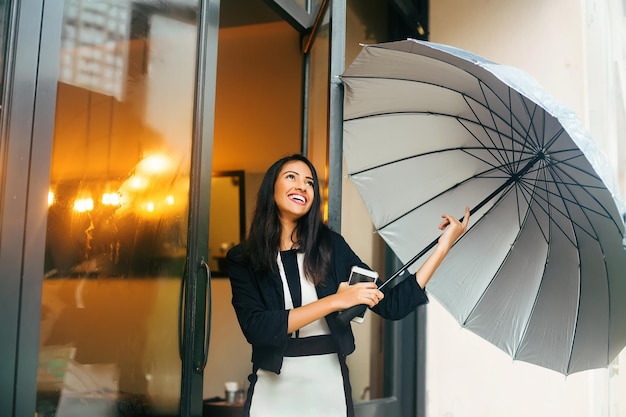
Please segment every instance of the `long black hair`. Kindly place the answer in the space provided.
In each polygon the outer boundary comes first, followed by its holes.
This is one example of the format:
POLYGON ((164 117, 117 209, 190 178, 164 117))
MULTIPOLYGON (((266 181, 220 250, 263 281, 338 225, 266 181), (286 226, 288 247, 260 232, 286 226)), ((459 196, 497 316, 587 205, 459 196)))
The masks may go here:
POLYGON ((318 176, 314 166, 307 158, 299 154, 294 154, 280 159, 270 166, 263 179, 258 193, 256 207, 248 236, 244 243, 247 260, 256 271, 276 271, 276 259, 280 248, 281 228, 278 208, 274 198, 275 184, 284 165, 289 162, 296 161, 304 162, 310 168, 313 178, 313 187, 314 195, 311 207, 307 214, 298 219, 293 235, 297 238, 296 246, 299 252, 305 253, 304 262, 304 270, 307 278, 317 286, 323 282, 330 268, 331 249, 330 230, 323 222, 321 197, 318 176))

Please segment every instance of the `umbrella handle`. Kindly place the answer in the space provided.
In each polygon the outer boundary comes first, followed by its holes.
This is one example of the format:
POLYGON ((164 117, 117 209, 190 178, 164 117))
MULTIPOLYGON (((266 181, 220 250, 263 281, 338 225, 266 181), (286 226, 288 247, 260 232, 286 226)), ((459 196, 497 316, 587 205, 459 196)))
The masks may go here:
POLYGON ((337 321, 340 327, 346 327, 350 324, 351 320, 357 316, 362 314, 366 312, 367 305, 363 304, 359 304, 339 312, 337 316, 337 321))

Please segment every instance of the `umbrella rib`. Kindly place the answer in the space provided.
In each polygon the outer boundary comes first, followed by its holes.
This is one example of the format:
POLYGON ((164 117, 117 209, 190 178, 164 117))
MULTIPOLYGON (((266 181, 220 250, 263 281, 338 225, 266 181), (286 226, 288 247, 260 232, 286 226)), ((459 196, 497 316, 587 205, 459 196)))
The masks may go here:
MULTIPOLYGON (((604 254, 605 250, 602 239, 600 240, 593 221, 588 217, 588 212, 592 212, 602 216, 602 214, 594 210, 588 209, 587 211, 582 210, 583 215, 589 224, 595 235, 592 234, 575 222, 572 222, 580 227, 579 228, 594 238, 600 247, 600 251, 604 254)), ((610 285, 608 265, 606 257, 602 256, 602 262, 605 272, 604 279, 606 283, 607 293, 610 293, 610 285)), ((570 351, 568 366, 568 371, 571 363, 571 352, 575 343, 578 326, 574 325, 574 333, 572 337, 572 347, 570 351)), ((607 212, 607 218, 613 222, 622 238, 621 228, 615 224, 613 217, 607 212)), ((586 193, 602 207, 604 207, 594 196, 589 193, 586 193)), ((609 326, 607 322, 607 338, 610 339, 611 335, 609 326)), ((575 199, 576 204, 583 208, 587 208, 579 202, 578 199, 575 199)), ((567 188, 570 194, 574 195, 571 191, 569 185, 563 184, 564 187, 567 188)), ((560 169, 558 170, 568 177, 566 172, 560 169)), ((575 236, 577 233, 576 229, 572 229, 575 236)), ((608 347, 607 350, 607 358, 606 362, 608 365, 608 347)), ((580 271, 581 262, 579 258, 579 269, 580 271)), ((577 306, 580 310, 580 301, 577 306)), ((576 315, 576 320, 578 320, 579 314, 576 315)), ((610 297, 607 298, 610 305, 610 297)), ((609 304, 608 310, 612 309, 609 304)), ((554 175, 558 175, 556 171, 554 175)), ((580 280, 579 281, 579 286, 581 285, 580 280)), ((580 288, 579 289, 579 294, 581 293, 580 288)), ((607 347, 609 341, 607 339, 607 347)), ((559 185, 557 182, 557 188, 559 185)), ((583 187, 585 191, 587 190, 583 187)))
MULTIPOLYGON (((516 166, 518 169, 523 159, 515 160, 515 147, 507 148, 502 139, 503 136, 512 140, 516 132, 520 137, 525 139, 524 142, 519 141, 519 144, 525 149, 532 148, 532 153, 536 154, 538 147, 531 139, 530 133, 531 127, 537 138, 537 133, 533 121, 537 106, 533 110, 532 115, 522 96, 518 93, 514 96, 518 97, 524 106, 526 113, 529 117, 529 126, 524 126, 513 110, 513 96, 511 87, 507 88, 508 104, 487 85, 479 79, 477 79, 485 104, 482 103, 467 95, 463 95, 465 101, 478 121, 480 119, 468 101, 468 97, 488 109, 494 126, 498 126, 494 115, 498 115, 500 119, 512 130, 510 136, 506 136, 500 129, 494 129, 496 132, 503 150, 503 158, 508 162, 517 162, 516 166), (491 110, 491 106, 488 105, 489 101, 484 87, 491 91, 506 109, 509 116, 509 121, 507 121, 497 113, 491 110), (519 124, 523 131, 523 135, 514 128, 514 120, 519 124), (507 150, 511 153, 512 159, 510 161, 507 150), (528 143, 532 144, 529 148, 528 143)), ((488 135, 494 146, 493 139, 488 135)), ((485 123, 480 123, 482 127, 485 123)))
MULTIPOLYGON (((502 269, 511 252, 509 252, 502 261, 500 265, 478 298, 473 307, 465 317, 470 318, 491 287, 496 278, 502 269)), ((532 317, 532 310, 534 310, 536 305, 536 299, 535 299, 531 310, 531 314, 528 315, 528 318, 524 324, 524 329, 519 339, 515 344, 514 351, 511 355, 513 359, 517 359, 517 354, 519 350, 520 344, 524 339, 529 327, 530 321, 530 317, 532 317)), ((527 223, 529 216, 529 212, 531 213, 536 222, 538 222, 536 215, 532 209, 532 205, 529 203, 529 210, 526 211, 522 221, 521 210, 518 202, 517 206, 520 223, 519 230, 523 230, 523 226, 527 223)), ((481 218, 479 222, 488 217, 489 212, 497 207, 499 203, 511 190, 510 188, 503 193, 496 202, 481 218)), ((518 232, 512 244, 513 247, 519 239, 520 233, 518 232)), ((465 328, 466 321, 460 324, 465 328)), ((546 238, 546 236, 542 231, 542 235, 546 238)), ((544 264, 544 271, 545 269, 545 262, 544 264)))
MULTIPOLYGON (((624 238, 621 227, 615 221, 615 220, 595 196, 588 192, 588 187, 583 187, 579 184, 566 172, 560 166, 556 166, 559 172, 568 177, 579 187, 582 187, 589 197, 591 197, 598 205, 604 209, 606 216, 613 224, 622 238, 624 238)), ((604 266, 604 279, 606 283, 607 299, 609 311, 611 310, 611 297, 607 294, 611 294, 611 282, 609 278, 609 270, 606 257, 602 257, 602 263, 604 266)), ((588 215, 587 211, 583 210, 583 214, 596 235, 593 236, 600 247, 600 252, 605 253, 603 241, 597 237, 597 231, 588 215)), ((607 340, 606 363, 610 361, 610 353, 609 349, 611 336, 610 326, 609 321, 606 328, 607 340)), ((572 341, 567 369, 570 369, 572 356, 571 354, 577 334, 578 326, 574 326, 574 333, 572 336, 572 341)), ((578 167, 567 164, 570 168, 576 169, 602 182, 600 178, 587 172, 587 171, 578 169, 578 167)), ((575 195, 570 188, 572 186, 568 183, 563 183, 563 185, 569 192, 572 196, 575 195)), ((601 216, 604 214, 589 209, 588 211, 595 213, 601 216)), ((581 207, 585 208, 577 198, 575 202, 581 207)), ((579 296, 577 308, 580 310, 580 298, 579 296)), ((586 230, 579 225, 580 229, 588 233, 586 230)), ((579 315, 578 313, 575 318, 578 319, 579 315)), ((575 228, 572 233, 576 234, 575 228)), ((559 175, 556 171, 554 175, 559 175)), ((579 294, 581 293, 579 287, 579 294)), ((581 285, 579 280, 579 286, 581 285)), ((580 267, 579 274, 580 276, 580 267)))
MULTIPOLYGON (((536 184, 540 175, 545 175, 545 171, 539 171, 537 175, 533 181, 527 180, 526 179, 522 180, 518 183, 520 189, 526 190, 526 192, 519 192, 528 205, 528 210, 532 215, 538 225, 541 225, 535 209, 532 204, 533 201, 539 201, 535 198, 538 197, 537 187, 536 184)), ((544 237, 544 240, 548 243, 549 239, 543 228, 539 227, 541 233, 544 237)), ((539 206, 545 213, 549 215, 548 211, 539 203, 539 206)), ((518 213, 520 212, 520 208, 518 203, 518 213)), ((541 200, 546 201, 546 198, 541 200)), ((527 214, 524 218, 527 219, 527 214)), ((519 191, 517 188, 515 192, 519 191)), ((521 228, 521 223, 519 224, 520 228, 521 228)), ((549 203, 547 207, 550 207, 549 203)), ((521 220, 521 215, 519 215, 519 216, 521 220)))
MULTIPOLYGON (((575 229, 572 228, 573 237, 571 239, 570 237, 559 223, 555 221, 551 211, 557 209, 554 205, 548 203, 548 218, 551 225, 555 225, 561 232, 572 244, 575 249, 577 245, 573 240, 578 240, 578 235, 575 229)), ((572 357, 572 353, 574 346, 574 342, 577 329, 577 325, 574 323, 572 337, 569 346, 567 346, 568 350, 567 355, 567 365, 565 369, 569 371, 572 357)), ((552 172, 554 168, 548 167, 544 174, 544 181, 549 182, 547 172, 552 172)), ((577 300, 577 312, 575 321, 577 321, 579 316, 580 302, 579 297, 577 300)), ((548 253, 546 257, 546 263, 550 258, 550 251, 552 250, 552 246, 548 244, 548 253)), ((556 199, 560 196, 548 193, 545 199, 549 200, 552 195, 556 199)), ((544 272, 538 290, 540 290, 544 282, 545 273, 544 272)), ((578 268, 578 276, 580 276, 580 256, 579 255, 577 270, 578 268)), ((548 232, 550 235, 550 243, 553 235, 552 228, 549 228, 548 232)), ((580 281, 578 282, 579 288, 578 294, 580 294, 580 281)), ((533 306, 533 313, 536 306, 536 302, 533 306)), ((544 271, 547 264, 544 264, 544 271)), ((555 186, 558 186, 555 181, 555 186)))
MULTIPOLYGON (((616 228, 620 231, 620 235, 622 235, 620 225, 617 224, 614 219, 602 203, 598 199, 598 198, 589 192, 589 189, 602 189, 600 186, 584 185, 577 181, 567 172, 561 168, 560 164, 551 163, 549 167, 553 167, 567 177, 571 182, 560 181, 559 184, 566 186, 570 194, 574 195, 569 187, 577 187, 583 191, 603 209, 604 214, 599 211, 583 205, 576 199, 573 201, 577 204, 591 212, 595 213, 608 219, 611 219, 616 228)), ((598 181, 603 182, 595 173, 591 173, 576 166, 574 166, 568 163, 564 163, 561 165, 565 165, 582 173, 598 181)), ((555 176, 561 178, 555 171, 555 176)))
MULTIPOLYGON (((460 150, 464 151, 468 154, 494 167, 498 167, 496 165, 467 151, 472 150, 486 150, 497 160, 501 160, 494 152, 501 154, 504 149, 498 148, 492 140, 493 147, 486 146, 465 124, 465 122, 475 124, 483 127, 484 129, 493 131, 494 129, 490 127, 473 120, 456 116, 449 115, 441 113, 423 112, 423 114, 455 118, 477 142, 482 145, 479 147, 460 147, 441 149, 435 151, 416 154, 394 160, 389 161, 350 173, 350 175, 356 175, 371 171, 379 168, 399 162, 422 156, 449 151, 460 150)), ((385 116, 389 114, 419 114, 422 112, 399 112, 395 113, 381 113, 367 117, 385 116)), ((506 137, 514 143, 517 143, 524 148, 526 148, 523 142, 521 142, 511 137, 506 137)), ((536 151, 530 152, 525 152, 521 149, 519 154, 536 155, 536 151)), ((501 167, 510 168, 509 163, 499 165, 501 167)), ((510 175, 511 169, 502 170, 510 175)), ((520 158, 520 162, 526 159, 520 158)), ((349 119, 351 120, 359 120, 358 119, 349 119)))
MULTIPOLYGON (((577 201, 570 199, 566 198, 562 195, 551 191, 546 188, 541 189, 549 196, 559 197, 564 201, 572 204, 576 204, 590 212, 593 212, 603 217, 610 218, 601 213, 588 207, 583 206, 577 201)), ((569 214, 557 208, 550 204, 547 198, 536 194, 536 198, 535 201, 543 201, 547 207, 550 207, 564 216, 569 218, 569 214)), ((585 229, 582 225, 570 218, 570 221, 577 226, 595 240, 598 240, 597 236, 595 236, 590 232, 585 229)), ((545 213, 549 214, 549 212, 543 205, 539 205, 545 213)), ((532 185, 524 184, 524 186, 527 190, 533 188, 532 185)), ((561 185, 565 185, 565 184, 554 181, 552 182, 558 187, 560 183, 561 185)), ((567 237, 568 236, 566 232, 562 229, 563 234, 567 237)), ((575 247, 576 243, 572 241, 572 243, 575 247)))
MULTIPOLYGON (((563 199, 577 205, 584 209, 583 212, 591 227, 595 230, 593 223, 587 214, 588 212, 593 213, 610 220, 618 231, 619 235, 623 237, 623 236, 620 226, 616 223, 614 218, 610 214, 605 207, 594 195, 589 192, 589 187, 584 186, 573 179, 567 172, 563 170, 557 165, 551 171, 555 177, 560 177, 558 173, 561 173, 573 181, 574 185, 570 185, 569 183, 561 182, 554 182, 557 187, 562 186, 566 188, 572 197, 571 199, 563 199), (572 192, 571 187, 576 187, 581 190, 600 206, 604 211, 600 211, 592 208, 581 203, 579 198, 574 197, 575 193, 572 192)), ((582 230, 587 231, 580 224, 576 223, 582 230)), ((597 240, 598 240, 597 235, 589 234, 597 240)))
MULTIPOLYGON (((369 79, 403 81, 433 86, 439 88, 453 92, 464 98, 464 100, 474 115, 478 117, 466 100, 469 99, 481 106, 493 115, 497 115, 499 119, 521 137, 531 137, 528 135, 530 127, 523 133, 518 131, 514 124, 509 122, 496 112, 492 111, 490 106, 463 92, 441 84, 425 81, 398 77, 384 76, 344 76, 343 79, 369 79)), ((473 74, 464 70, 464 72, 476 79, 484 95, 483 85, 492 92, 494 97, 509 111, 505 112, 521 127, 525 126, 522 122, 512 110, 494 90, 473 74)), ((361 119, 383 114, 422 113, 420 112, 414 112, 396 111, 398 112, 374 113, 362 116, 349 118, 345 118, 344 121, 348 121, 361 119)), ((513 90, 520 99, 525 104, 524 96, 518 92, 513 90)), ((438 114, 434 112, 422 112, 426 114, 438 114)), ((495 129, 491 128, 493 131, 503 133, 495 129)), ((520 143, 522 146, 526 147, 526 143, 520 143)), ((447 115, 451 117, 457 117, 459 116, 447 115)), ((530 113, 527 108, 527 114, 530 115, 530 113)))
MULTIPOLYGON (((416 154, 415 154, 392 160, 365 168, 349 173, 349 176, 354 176, 379 169, 381 168, 412 159, 418 158, 435 154, 440 154, 448 152, 461 151, 495 168, 505 172, 507 172, 500 168, 507 167, 507 165, 497 165, 469 152, 475 150, 479 151, 480 150, 492 151, 496 148, 491 148, 480 146, 475 146, 473 147, 458 147, 442 149, 416 154)), ((529 156, 533 156, 531 153, 529 156)), ((527 160, 531 158, 526 158, 527 160)))
MULTIPOLYGON (((507 163, 497 165, 492 162, 470 152, 469 151, 475 148, 460 148, 458 149, 475 159, 480 161, 493 168, 485 171, 470 178, 496 178, 492 176, 488 177, 483 175, 489 172, 493 172, 495 170, 503 172, 507 175, 507 178, 513 174, 510 171, 510 165, 507 163)), ((491 155, 495 157, 489 148, 478 148, 478 150, 488 150, 491 155)))
MULTIPOLYGON (((552 237, 552 229, 549 227, 547 231, 547 236, 544 232, 543 228, 539 227, 542 234, 546 240, 547 248, 547 255, 544 262, 542 274, 536 294, 539 294, 545 281, 545 274, 550 256, 550 252, 552 248, 550 244, 552 237)), ((530 324, 537 306, 538 298, 536 295, 533 304, 528 315, 528 318, 524 324, 524 327, 516 346, 516 355, 526 337, 530 328, 530 324)), ((550 223, 555 223, 550 212, 552 206, 548 204, 547 218, 550 223)), ((540 225, 539 220, 531 204, 529 204, 530 210, 538 225, 540 225)), ((539 179, 540 176, 544 177, 544 181, 547 181, 547 175, 545 171, 541 171, 536 178, 539 179)), ((567 357, 571 357, 571 346, 570 349, 570 355, 567 357)), ((542 206, 542 210, 546 210, 542 206)), ((557 227, 561 227, 557 223, 557 227)), ((533 189, 534 192, 537 189, 533 189)))
MULTIPOLYGON (((488 284, 484 288, 480 294, 478 298, 471 309, 467 313, 464 321, 460 323, 463 328, 467 325, 467 319, 472 316, 475 310, 477 309, 480 302, 483 299, 495 280, 502 268, 505 263, 511 252, 509 251, 504 258, 491 278, 488 284)), ((477 222, 474 227, 486 219, 491 211, 496 209, 500 203, 512 189, 514 187, 511 187, 506 190, 498 197, 496 201, 477 222)), ((515 238, 511 244, 511 246, 515 246, 515 243, 519 240, 520 233, 518 232, 515 238)), ((522 224, 526 221, 524 220, 522 224)))
MULTIPOLYGON (((552 217, 551 213, 549 209, 554 209, 566 217, 568 215, 557 209, 550 204, 547 197, 540 196, 539 193, 536 193, 536 186, 532 186, 532 184, 528 184, 528 181, 520 181, 519 186, 527 190, 529 194, 532 193, 535 197, 533 200, 538 202, 543 201, 546 205, 539 204, 539 206, 543 212, 547 214, 551 219, 552 217)), ((560 229, 565 237, 571 242, 574 247, 577 244, 570 238, 562 227, 556 222, 556 227, 560 229)), ((544 190, 548 196, 552 196, 559 197, 559 195, 549 191, 545 188, 542 188, 543 192, 544 190)), ((534 208, 529 210, 533 211, 533 215, 538 223, 536 224, 540 224, 537 217, 534 213, 534 208)), ((544 232, 543 229, 540 230, 546 241, 549 241, 544 232)), ((529 203, 529 207, 532 207, 530 203, 531 199, 529 199, 524 196, 525 200, 529 203)))
MULTIPOLYGON (((544 144, 540 142, 540 137, 537 132, 535 122, 534 124, 535 117, 535 113, 538 107, 535 103, 535 105, 532 112, 530 111, 526 102, 523 97, 518 94, 518 97, 521 97, 520 100, 524 108, 529 119, 528 126, 524 127, 525 131, 525 135, 523 137, 527 139, 533 146, 530 148, 536 151, 539 149, 545 149, 544 144), (531 129, 534 134, 534 137, 530 135, 531 129)), ((545 112, 544 115, 544 121, 543 125, 545 130, 545 112)), ((521 122, 518 118, 517 122, 521 124, 521 122)), ((511 113, 513 113, 511 104, 511 113)), ((540 136, 544 138, 544 135, 540 136)))
MULTIPOLYGON (((484 171, 478 175, 462 180, 464 181, 459 182, 435 195, 426 200, 407 211, 403 213, 379 227, 375 230, 380 231, 384 229, 415 211, 420 209, 421 207, 438 198, 461 185, 475 178, 479 178, 487 172, 491 172, 498 169, 495 166, 494 168, 484 171)), ((506 179, 511 178, 508 176, 504 176, 500 178, 506 179)), ((499 178, 497 177, 488 177, 491 178, 499 178)))
MULTIPOLYGON (((484 84, 481 80, 477 80, 484 100, 484 105, 476 100, 472 100, 484 106, 489 112, 493 126, 497 126, 493 111, 491 111, 491 107, 487 105, 489 101, 484 90, 484 84)), ((485 128, 486 126, 484 123, 480 122, 480 118, 469 101, 470 97, 464 94, 462 96, 468 107, 474 115, 475 118, 483 129, 487 135, 492 144, 497 148, 495 142, 487 132, 485 128)), ((500 142, 502 152, 498 152, 502 160, 505 160, 507 163, 511 162, 505 149, 503 140, 502 139, 503 133, 499 130, 494 129, 497 136, 500 142)), ((511 138, 513 137, 513 126, 511 122, 509 125, 512 131, 511 138)), ((477 137, 476 139, 481 143, 482 143, 477 137)), ((512 112, 507 112, 511 115, 512 112)))
MULTIPOLYGON (((527 159, 527 164, 520 172, 513 175, 508 175, 501 178, 506 179, 506 181, 499 187, 499 191, 497 190, 484 200, 476 207, 471 210, 474 212, 484 205, 489 200, 494 197, 498 193, 503 193, 506 189, 510 189, 523 178, 524 175, 538 162, 543 159, 543 155, 536 155, 531 159, 527 159)), ((462 181, 457 183, 426 200, 420 204, 405 212, 376 229, 380 231, 411 213, 417 210, 426 204, 433 200, 454 189, 460 185, 472 179, 481 177, 487 173, 498 170, 498 167, 493 167, 492 169, 484 171, 477 175, 467 178, 462 181)), ((486 177, 484 178, 495 178, 497 177, 486 177)))
MULTIPOLYGON (((480 86, 486 101, 488 101, 485 95, 482 86, 486 86, 488 90, 492 92, 493 96, 498 99, 507 110, 510 117, 510 122, 505 121, 501 116, 500 119, 511 127, 512 131, 527 139, 532 139, 533 137, 529 134, 531 127, 535 135, 534 138, 539 139, 533 122, 535 113, 538 107, 536 102, 532 114, 529 110, 527 104, 527 98, 519 92, 507 86, 508 94, 508 104, 504 101, 500 95, 495 92, 492 88, 475 75, 466 71, 465 72, 476 78, 480 86), (521 120, 513 110, 513 100, 511 93, 513 91, 515 97, 517 97, 523 105, 529 118, 530 124, 525 127, 521 120), (521 127, 525 130, 524 134, 520 134, 514 126, 513 119, 521 127)), ((532 140, 524 143, 523 146, 526 147, 526 143, 529 142, 533 145, 531 148, 537 148, 539 144, 537 140, 534 144, 532 140)))
MULTIPOLYGON (((581 275, 581 264, 580 253, 578 256, 578 290, 577 292, 578 296, 576 309, 578 310, 574 320, 573 330, 571 342, 569 348, 567 359, 567 365, 566 370, 569 371, 570 369, 572 358, 572 354, 578 331, 578 319, 580 316, 580 299, 582 280, 580 279, 581 275)), ((555 167, 549 170, 558 178, 558 173, 556 172, 556 168, 565 175, 568 175, 559 167, 555 167)), ((578 233, 575 227, 571 229, 575 239, 578 240, 578 233)), ((608 279, 607 270, 606 259, 603 260, 605 271, 605 275, 608 279)), ((565 207, 567 211, 567 217, 572 219, 569 208, 566 204, 565 207)), ((602 248, 602 242, 596 237, 590 236, 595 239, 602 248)), ((583 209, 583 212, 588 221, 590 220, 587 216, 585 211, 583 209)), ((555 182, 555 186, 559 189, 559 183, 555 182)), ((569 186, 565 186, 568 190, 571 193, 569 186)), ((578 225, 580 229, 584 231, 584 229, 578 225)), ((577 224, 574 221, 573 224, 577 224)))
MULTIPOLYGON (((524 131, 524 135, 519 135, 525 139, 523 146, 527 148, 529 142, 531 144, 530 149, 535 153, 541 148, 539 145, 539 137, 536 130, 534 121, 535 119, 535 113, 538 106, 535 105, 532 114, 530 111, 526 103, 525 97, 518 92, 509 87, 508 88, 509 104, 507 108, 509 111, 511 118, 510 123, 513 127, 513 119, 517 122, 524 131), (516 92, 515 97, 517 97, 522 104, 529 119, 528 125, 524 126, 519 117, 513 117, 517 114, 513 110, 513 97, 511 92, 516 92), (531 128, 534 135, 534 137, 530 135, 531 128)), ((513 148, 512 153, 516 152, 513 148)), ((520 164, 521 160, 517 163, 520 164)))
MULTIPOLYGON (((494 148, 501 152, 497 153, 505 157, 498 158, 493 154, 494 158, 504 160, 506 156, 506 162, 510 162, 508 159, 507 150, 514 149, 506 147, 501 138, 504 137, 509 140, 514 144, 518 144, 522 149, 518 152, 528 154, 536 154, 536 149, 532 149, 524 153, 523 149, 529 149, 524 141, 515 138, 513 134, 509 136, 496 129, 481 122, 478 116, 471 105, 466 101, 470 109, 476 118, 476 120, 472 120, 467 118, 439 113, 428 113, 430 114, 441 115, 447 117, 455 118, 467 131, 470 135, 474 137, 476 141, 485 146, 482 140, 464 124, 469 123, 482 127, 494 148), (488 132, 496 133, 500 139, 500 147, 498 147, 488 132)), ((509 125, 514 133, 517 133, 519 137, 525 137, 515 130, 512 125, 509 125)))
MULTIPOLYGON (((513 136, 515 132, 513 128, 513 112, 514 111, 509 111, 509 119, 508 123, 511 130, 510 135, 513 136)), ((509 106, 508 105, 509 110, 513 109, 512 108, 512 92, 510 88, 508 88, 507 91, 509 106)), ((516 152, 514 148, 512 148, 511 151, 513 159, 514 161, 515 159, 515 152, 516 152)))
MULTIPOLYGON (((418 115, 422 114, 424 115, 446 117, 453 118, 460 122, 465 129, 476 139, 482 144, 483 142, 473 133, 469 129, 463 122, 470 123, 484 128, 494 133, 498 133, 498 131, 493 127, 484 124, 479 121, 470 119, 456 115, 438 112, 428 111, 420 111, 408 110, 406 111, 400 111, 382 112, 372 113, 367 115, 344 119, 344 122, 349 122, 372 118, 381 117, 392 115, 418 115)), ((520 145, 523 149, 527 148, 526 143, 513 137, 514 136, 502 135, 515 144, 520 145)), ((519 132, 515 131, 519 137, 525 137, 519 132)), ((526 153, 536 153, 536 149, 532 149, 532 151, 526 153)))

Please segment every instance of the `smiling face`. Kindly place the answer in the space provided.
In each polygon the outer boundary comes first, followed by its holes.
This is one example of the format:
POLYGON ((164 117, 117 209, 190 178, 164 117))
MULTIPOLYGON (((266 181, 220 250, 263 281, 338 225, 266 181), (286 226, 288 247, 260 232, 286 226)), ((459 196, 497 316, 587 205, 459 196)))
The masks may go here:
POLYGON ((314 182, 313 175, 307 164, 301 161, 296 160, 285 163, 280 172, 276 180, 274 190, 274 199, 276 203, 281 221, 295 222, 300 218, 309 212, 313 203, 314 193, 314 182))

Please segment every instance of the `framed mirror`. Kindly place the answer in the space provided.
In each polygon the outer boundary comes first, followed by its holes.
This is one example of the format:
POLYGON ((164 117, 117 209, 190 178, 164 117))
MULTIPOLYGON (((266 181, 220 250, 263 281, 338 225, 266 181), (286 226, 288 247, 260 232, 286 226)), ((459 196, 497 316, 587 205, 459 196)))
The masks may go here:
POLYGON ((224 171, 213 173, 211 185, 210 220, 209 231, 209 264, 213 278, 226 278, 225 257, 228 249, 244 240, 246 232, 245 189, 244 171, 224 171))

